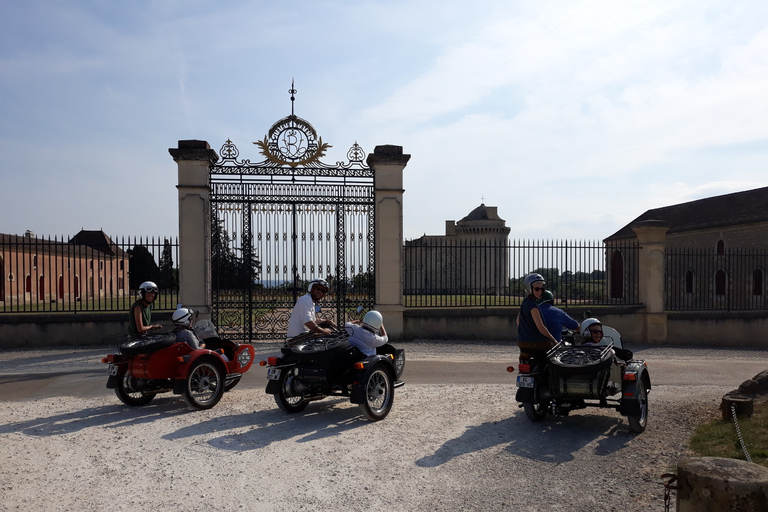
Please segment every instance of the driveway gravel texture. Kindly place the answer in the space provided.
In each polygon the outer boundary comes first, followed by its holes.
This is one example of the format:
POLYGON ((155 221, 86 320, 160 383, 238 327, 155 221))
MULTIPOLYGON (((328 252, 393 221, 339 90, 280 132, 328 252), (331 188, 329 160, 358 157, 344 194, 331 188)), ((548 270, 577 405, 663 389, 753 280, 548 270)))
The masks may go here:
MULTIPOLYGON (((649 363, 652 380, 660 380, 654 373, 653 359, 721 363, 727 357, 730 379, 688 385, 677 383, 655 385, 650 395, 650 417, 647 431, 638 435, 629 432, 627 421, 614 410, 592 408, 536 423, 530 422, 514 400, 514 374, 502 384, 451 384, 449 374, 441 384, 408 383, 408 362, 404 376, 407 385, 396 390, 393 409, 385 420, 373 423, 363 420, 358 407, 339 397, 311 403, 303 413, 291 415, 282 412, 262 387, 236 386, 210 411, 194 411, 178 396, 163 393, 146 407, 125 407, 109 389, 92 397, 65 394, 24 399, 4 398, 0 420, 0 510, 47 511, 242 511, 369 511, 491 511, 502 510, 549 511, 663 511, 663 473, 674 472, 679 458, 690 455, 686 443, 697 423, 717 417, 721 396, 758 372, 738 372, 740 361, 761 362, 768 369, 768 351, 695 349, 668 347, 631 348, 649 363)), ((46 350, 0 350, 0 377, 34 382, 35 374, 74 373, 101 389, 107 380, 101 360, 110 347, 60 347, 46 350)), ((396 344, 405 349, 409 361, 461 361, 517 363, 517 348, 507 342, 443 342, 420 340, 396 344)), ((245 376, 266 381, 264 369, 256 366, 245 376)), ((265 345, 257 348, 257 360, 277 348, 265 345)))

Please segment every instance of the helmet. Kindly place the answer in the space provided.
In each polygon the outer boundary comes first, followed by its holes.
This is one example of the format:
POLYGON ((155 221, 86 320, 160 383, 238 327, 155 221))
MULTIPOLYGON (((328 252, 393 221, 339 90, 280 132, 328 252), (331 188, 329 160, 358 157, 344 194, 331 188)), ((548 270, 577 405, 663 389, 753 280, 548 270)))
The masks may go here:
POLYGON ((323 279, 315 279, 311 281, 310 281, 308 285, 308 290, 310 293, 315 285, 319 285, 325 288, 327 293, 330 288, 327 281, 323 279))
POLYGON ((378 332, 381 327, 383 323, 383 317, 378 311, 372 310, 366 313, 362 321, 363 326, 374 332, 378 332))
POLYGON ((589 330, 590 326, 597 325, 602 326, 602 323, 596 318, 588 318, 581 323, 581 333, 582 337, 587 338, 592 336, 589 330))
POLYGON ((526 294, 531 294, 532 292, 531 287, 532 283, 540 281, 545 282, 544 277, 540 274, 536 273, 532 273, 525 277, 523 284, 526 294))
POLYGON ((539 300, 539 304, 544 303, 554 303, 554 298, 553 293, 548 290, 544 290, 541 297, 539 300))
POLYGON ((146 293, 155 293, 157 294, 159 290, 157 286, 154 282, 150 281, 144 281, 139 287, 139 292, 142 299, 144 298, 146 293))
POLYGON ((187 327, 190 325, 193 312, 191 309, 183 308, 178 308, 172 315, 172 320, 174 324, 183 327, 187 327))

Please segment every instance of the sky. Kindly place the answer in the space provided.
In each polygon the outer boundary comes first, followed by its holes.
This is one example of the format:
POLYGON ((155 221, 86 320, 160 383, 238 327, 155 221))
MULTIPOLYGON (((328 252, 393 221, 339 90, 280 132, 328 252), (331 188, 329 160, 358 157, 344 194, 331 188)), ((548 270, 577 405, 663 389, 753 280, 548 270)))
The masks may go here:
POLYGON ((646 210, 768 185, 768 1, 652 0, 477 0, 297 1, 129 0, 0 0, 0 233, 71 236, 81 229, 102 229, 111 236, 174 236, 178 231, 177 166, 167 151, 183 139, 205 140, 217 151, 230 138, 245 159, 263 160, 252 142, 263 139, 272 124, 290 114, 290 82, 296 81, 295 113, 310 124, 331 147, 322 161, 335 164, 356 141, 369 154, 377 145, 396 144, 412 157, 404 171, 404 238, 444 234, 446 220, 460 220, 480 204, 497 207, 515 239, 601 239, 611 235, 646 210))

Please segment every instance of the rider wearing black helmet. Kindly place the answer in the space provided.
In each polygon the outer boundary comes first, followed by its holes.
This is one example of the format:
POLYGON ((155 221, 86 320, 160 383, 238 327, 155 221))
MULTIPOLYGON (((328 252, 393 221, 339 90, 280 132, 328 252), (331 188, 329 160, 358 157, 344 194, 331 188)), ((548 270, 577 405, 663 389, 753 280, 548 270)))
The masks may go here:
POLYGON ((328 292, 329 286, 326 280, 322 279, 314 279, 308 283, 308 293, 299 298, 292 310, 288 325, 287 336, 288 339, 310 332, 325 334, 330 334, 331 332, 328 326, 335 327, 335 323, 330 320, 323 320, 317 321, 315 309, 315 304, 321 300, 328 292))
POLYGON ((151 319, 152 305, 156 300, 158 293, 158 287, 153 281, 144 281, 139 287, 139 291, 140 299, 135 302, 130 308, 129 321, 129 334, 136 335, 144 334, 156 329, 161 329, 161 324, 151 324, 151 319))

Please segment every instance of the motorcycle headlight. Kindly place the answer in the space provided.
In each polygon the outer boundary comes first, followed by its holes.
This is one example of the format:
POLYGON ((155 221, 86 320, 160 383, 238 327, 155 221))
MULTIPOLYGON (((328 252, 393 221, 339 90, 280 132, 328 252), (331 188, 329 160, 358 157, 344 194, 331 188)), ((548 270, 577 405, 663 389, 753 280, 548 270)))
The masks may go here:
POLYGON ((238 362, 241 367, 245 367, 251 360, 251 358, 250 351, 246 349, 241 351, 237 356, 238 362))

